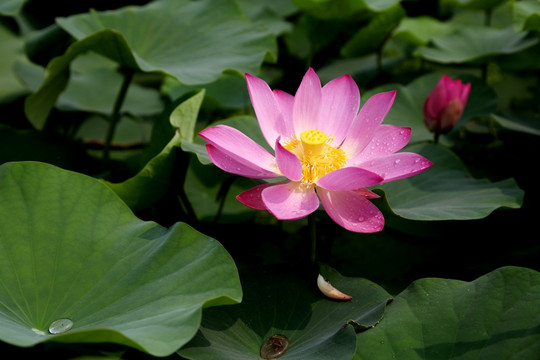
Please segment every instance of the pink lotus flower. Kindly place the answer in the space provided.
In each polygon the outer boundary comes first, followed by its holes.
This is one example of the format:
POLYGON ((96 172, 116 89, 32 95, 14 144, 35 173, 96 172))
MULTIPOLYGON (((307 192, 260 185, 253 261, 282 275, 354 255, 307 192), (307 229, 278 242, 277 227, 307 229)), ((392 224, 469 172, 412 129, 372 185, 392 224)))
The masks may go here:
POLYGON ((454 81, 446 74, 441 78, 436 86, 426 99, 424 105, 424 120, 428 129, 436 134, 444 134, 449 132, 455 125, 461 117, 465 106, 467 102, 470 91, 470 83, 465 84, 459 79, 454 81))
POLYGON ((432 163, 418 154, 405 152, 397 153, 409 142, 410 128, 380 124, 392 105, 396 91, 377 94, 370 98, 359 111, 360 97, 358 87, 348 74, 331 81, 321 88, 320 80, 312 68, 307 71, 294 97, 280 90, 272 91, 265 81, 246 73, 248 89, 263 136, 274 151, 274 155, 236 129, 225 125, 219 125, 205 129, 199 133, 208 143, 206 147, 211 161, 224 171, 256 179, 284 177, 283 181, 262 184, 240 194, 236 198, 249 207, 269 211, 278 219, 298 219, 306 216, 318 209, 321 202, 328 215, 338 224, 349 230, 357 232, 376 232, 383 229, 384 219, 379 209, 368 200, 378 196, 366 188, 375 185, 412 176, 430 167, 432 163))

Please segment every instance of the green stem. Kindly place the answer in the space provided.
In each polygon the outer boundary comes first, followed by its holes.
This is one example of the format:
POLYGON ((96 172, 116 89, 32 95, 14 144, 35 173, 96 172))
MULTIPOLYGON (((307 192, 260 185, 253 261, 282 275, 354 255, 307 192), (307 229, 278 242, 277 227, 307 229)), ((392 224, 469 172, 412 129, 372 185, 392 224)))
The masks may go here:
POLYGON ((116 127, 119 121, 121 116, 120 111, 127 94, 127 91, 135 73, 135 69, 127 68, 124 72, 124 78, 121 87, 114 104, 113 109, 109 123, 106 136, 105 141, 103 152, 103 158, 105 161, 109 161, 111 143, 115 133, 116 127))
POLYGON ((316 221, 315 214, 313 213, 309 215, 308 216, 308 224, 309 234, 311 246, 311 260, 314 264, 315 263, 317 259, 317 247, 316 226, 316 221))

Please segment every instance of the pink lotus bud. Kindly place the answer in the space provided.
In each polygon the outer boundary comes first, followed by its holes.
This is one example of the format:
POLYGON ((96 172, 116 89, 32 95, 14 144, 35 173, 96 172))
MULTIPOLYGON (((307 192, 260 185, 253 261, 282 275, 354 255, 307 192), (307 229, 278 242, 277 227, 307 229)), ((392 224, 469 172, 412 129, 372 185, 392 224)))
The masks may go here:
POLYGON ((430 131, 439 134, 444 134, 449 132, 455 125, 461 117, 469 95, 471 83, 463 84, 460 79, 452 80, 446 73, 439 81, 437 85, 428 96, 424 104, 424 120, 427 127, 430 131))

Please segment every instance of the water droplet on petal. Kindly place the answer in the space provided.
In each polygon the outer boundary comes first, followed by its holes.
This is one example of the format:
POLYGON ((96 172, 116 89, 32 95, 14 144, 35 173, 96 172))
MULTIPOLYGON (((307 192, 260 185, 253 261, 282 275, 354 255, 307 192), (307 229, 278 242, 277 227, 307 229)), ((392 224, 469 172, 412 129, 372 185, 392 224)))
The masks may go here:
POLYGON ((397 166, 400 162, 401 160, 400 159, 396 159, 394 162, 394 166, 397 166))
POLYGON ((363 217, 358 217, 357 221, 360 222, 366 221, 365 220, 365 218, 363 217))
POLYGON ((49 333, 54 334, 60 334, 65 332, 69 330, 73 327, 73 321, 69 319, 65 318, 61 318, 52 322, 49 327, 49 333))
POLYGON ((280 357, 284 355, 287 350, 289 346, 289 341, 287 337, 283 335, 277 334, 267 339, 262 345, 260 351, 260 356, 264 359, 275 359, 280 357))

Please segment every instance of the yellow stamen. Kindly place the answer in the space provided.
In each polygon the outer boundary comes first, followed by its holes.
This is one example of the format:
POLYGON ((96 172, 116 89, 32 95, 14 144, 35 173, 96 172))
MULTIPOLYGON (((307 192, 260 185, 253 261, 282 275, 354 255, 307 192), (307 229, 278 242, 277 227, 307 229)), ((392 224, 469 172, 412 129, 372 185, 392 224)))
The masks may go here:
POLYGON ((347 159, 344 151, 328 144, 333 137, 328 137, 325 133, 319 130, 314 129, 305 131, 300 136, 300 141, 294 137, 288 141, 284 143, 284 147, 296 155, 300 160, 302 164, 302 177, 301 182, 310 185, 329 172, 342 168, 346 163, 347 159))

